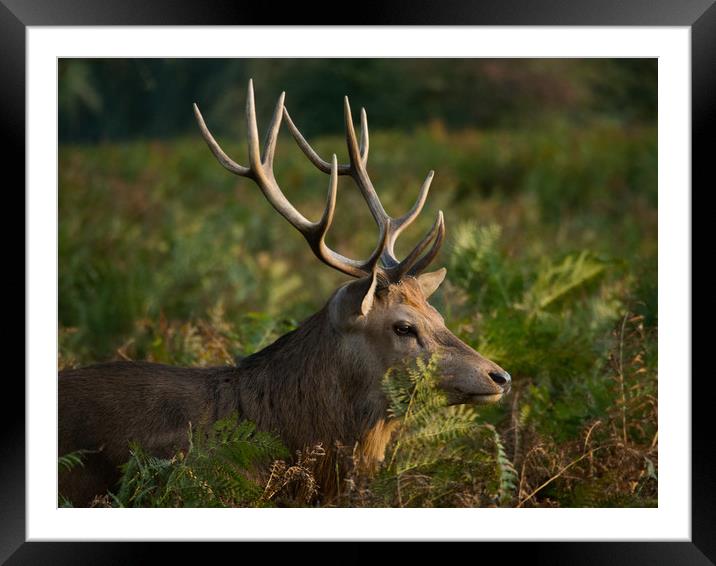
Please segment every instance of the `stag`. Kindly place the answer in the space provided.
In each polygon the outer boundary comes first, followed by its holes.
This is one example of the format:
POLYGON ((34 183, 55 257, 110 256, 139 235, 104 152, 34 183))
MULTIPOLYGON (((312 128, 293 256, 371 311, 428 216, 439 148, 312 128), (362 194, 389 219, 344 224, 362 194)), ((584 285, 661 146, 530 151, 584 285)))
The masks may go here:
POLYGON ((493 403, 510 390, 510 375, 457 338, 446 326, 441 315, 427 301, 445 278, 446 269, 424 272, 438 253, 446 232, 441 210, 430 230, 403 260, 397 259, 394 248, 397 237, 420 215, 434 175, 430 170, 410 211, 399 217, 388 216, 367 173, 369 138, 366 112, 361 110, 360 142, 357 138, 347 96, 343 103, 349 163, 338 163, 335 153, 327 162, 311 147, 292 120, 284 104, 285 93, 280 94, 261 152, 252 81, 247 94, 248 166, 239 165, 225 154, 211 133, 195 103, 194 111, 202 136, 219 163, 230 172, 255 182, 271 205, 304 237, 317 259, 353 279, 337 288, 323 308, 261 351, 238 361, 235 366, 200 368, 176 367, 153 363, 118 361, 59 372, 59 454, 81 449, 92 451, 83 465, 60 477, 59 491, 77 505, 87 505, 95 495, 106 493, 119 480, 119 466, 129 458, 129 442, 137 442, 150 454, 165 458, 187 447, 187 426, 204 426, 235 413, 256 423, 258 428, 278 434, 292 452, 321 442, 327 450, 319 480, 325 498, 335 489, 335 446, 357 447, 360 461, 368 467, 381 460, 395 424, 389 417, 380 381, 389 370, 437 354, 440 386, 450 404, 493 403), (288 201, 274 177, 273 164, 277 138, 283 120, 306 157, 321 171, 329 175, 326 205, 320 220, 309 221, 288 201), (367 259, 356 261, 326 246, 325 237, 333 221, 339 176, 349 176, 361 193, 378 228, 378 242, 367 259))

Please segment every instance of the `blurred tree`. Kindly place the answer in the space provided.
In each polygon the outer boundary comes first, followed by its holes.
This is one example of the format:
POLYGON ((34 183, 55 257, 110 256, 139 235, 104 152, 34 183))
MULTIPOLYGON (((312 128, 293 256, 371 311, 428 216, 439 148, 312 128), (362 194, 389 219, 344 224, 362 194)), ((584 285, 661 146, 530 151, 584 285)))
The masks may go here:
POLYGON ((657 114, 657 90, 658 78, 657 59, 609 59, 598 61, 595 68, 598 72, 589 79, 589 84, 593 92, 593 103, 595 110, 617 116, 627 121, 655 121, 657 114))
POLYGON ((393 59, 61 59, 59 66, 60 141, 68 142, 167 137, 194 131, 191 102, 199 101, 215 131, 237 135, 243 114, 246 80, 253 76, 258 92, 259 114, 268 116, 280 90, 287 91, 287 105, 307 135, 342 132, 341 98, 348 93, 355 107, 366 106, 371 116, 371 123, 382 128, 407 129, 435 121, 453 129, 509 127, 524 128, 556 115, 574 118, 599 113, 630 121, 653 121, 656 115, 656 59, 393 59))

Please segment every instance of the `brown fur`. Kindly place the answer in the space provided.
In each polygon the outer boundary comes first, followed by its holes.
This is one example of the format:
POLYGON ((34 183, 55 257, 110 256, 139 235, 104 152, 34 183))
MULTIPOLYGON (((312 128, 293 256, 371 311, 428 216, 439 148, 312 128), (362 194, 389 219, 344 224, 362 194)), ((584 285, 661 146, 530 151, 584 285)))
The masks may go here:
POLYGON ((384 460, 386 448, 390 441, 393 434, 399 426, 400 421, 397 419, 382 419, 363 436, 358 445, 358 462, 360 471, 370 472, 374 471, 376 465, 384 460))
POLYGON ((502 393, 487 376, 488 370, 501 369, 455 338, 445 327, 441 317, 427 302, 416 279, 411 278, 397 284, 379 286, 373 308, 367 316, 356 315, 355 294, 361 279, 336 292, 326 306, 295 329, 263 350, 240 361, 236 367, 183 368, 140 362, 115 362, 59 372, 59 454, 81 449, 93 450, 84 467, 60 476, 60 492, 78 505, 88 504, 93 496, 114 488, 119 476, 119 466, 128 459, 128 443, 135 440, 149 453, 165 458, 187 447, 187 425, 204 426, 237 411, 241 417, 255 422, 259 429, 276 433, 292 452, 321 443, 327 451, 318 477, 324 499, 337 491, 335 446, 358 447, 360 465, 368 470, 381 460, 397 421, 387 421, 387 402, 379 383, 388 368, 439 351, 448 389, 458 382, 456 402, 469 402, 464 383, 486 394, 502 393), (395 336, 393 318, 410 319, 421 332, 415 340, 395 336))

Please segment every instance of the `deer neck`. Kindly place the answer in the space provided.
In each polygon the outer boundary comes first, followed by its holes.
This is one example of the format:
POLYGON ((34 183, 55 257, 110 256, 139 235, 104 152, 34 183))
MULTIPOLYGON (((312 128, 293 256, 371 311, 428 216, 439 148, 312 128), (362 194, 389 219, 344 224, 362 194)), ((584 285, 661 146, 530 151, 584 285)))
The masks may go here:
POLYGON ((242 406, 248 419, 255 421, 261 428, 278 433, 290 449, 295 450, 321 442, 325 448, 331 448, 337 443, 350 446, 366 437, 367 433, 385 417, 386 403, 380 387, 381 371, 352 352, 344 336, 330 324, 328 308, 324 308, 305 321, 302 325, 259 352, 241 361, 238 367, 240 374, 239 387, 242 406))

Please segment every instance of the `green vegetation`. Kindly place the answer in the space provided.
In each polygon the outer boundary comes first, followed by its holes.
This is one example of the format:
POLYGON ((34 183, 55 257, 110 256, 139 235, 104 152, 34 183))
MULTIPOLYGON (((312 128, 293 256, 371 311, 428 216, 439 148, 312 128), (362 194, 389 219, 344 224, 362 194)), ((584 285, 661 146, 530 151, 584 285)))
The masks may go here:
POLYGON ((112 504, 121 507, 221 507, 258 505, 264 488, 256 481, 256 467, 287 454, 279 439, 267 433, 258 431, 253 423, 246 421, 239 422, 235 415, 215 422, 207 434, 199 430, 197 435, 189 428, 189 447, 186 452, 179 452, 169 460, 149 456, 136 444, 130 447, 130 460, 123 466, 121 482, 117 494, 112 494, 112 504))
MULTIPOLYGON (((431 368, 387 382, 394 412, 406 419, 375 478, 350 477, 341 504, 371 506, 653 506, 657 504, 657 163, 655 127, 596 116, 578 123, 556 118, 536 126, 453 131, 436 121, 409 134, 372 128, 369 170, 388 212, 396 215, 410 207, 427 168, 438 171, 425 212, 397 245, 400 255, 431 225, 438 208, 445 212, 448 239, 436 266, 447 265, 449 277, 433 301, 451 329, 462 339, 513 374, 513 391, 500 405, 445 408, 430 387, 431 368)), ((215 162, 198 134, 173 140, 61 146, 59 208, 59 365, 63 367, 110 359, 141 359, 183 365, 225 364, 264 347, 322 305, 343 277, 318 265, 299 234, 277 215, 250 181, 231 176, 215 162)), ((196 452, 173 460, 156 460, 134 447, 122 488, 110 505, 299 505, 312 501, 311 466, 322 457, 319 447, 292 461, 276 460, 266 484, 239 472, 231 455, 194 444, 196 452)), ((281 138, 275 174, 292 202, 314 220, 321 212, 328 178, 308 163, 290 139, 281 138)), ((375 230, 364 202, 349 180, 340 179, 336 218, 328 244, 352 256, 365 256, 374 244, 375 230)), ((335 151, 345 161, 344 142, 339 134, 310 139, 324 156, 335 151)), ((246 145, 223 135, 220 140, 227 152, 241 161, 246 145)), ((254 431, 238 428, 232 434, 257 436, 254 431)), ((285 458, 271 448, 265 458, 285 458)))
POLYGON ((491 424, 480 424, 476 409, 463 405, 446 407, 444 397, 435 387, 438 377, 434 358, 427 366, 419 362, 417 371, 409 371, 406 376, 392 371, 385 377, 384 388, 390 402, 390 413, 402 422, 387 452, 386 461, 376 476, 369 481, 361 494, 361 502, 365 504, 367 493, 375 493, 379 498, 377 502, 384 506, 437 506, 444 507, 509 505, 514 496, 516 485, 516 473, 504 450, 499 434, 491 424))

